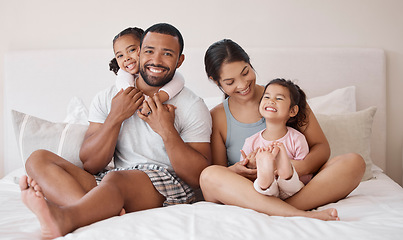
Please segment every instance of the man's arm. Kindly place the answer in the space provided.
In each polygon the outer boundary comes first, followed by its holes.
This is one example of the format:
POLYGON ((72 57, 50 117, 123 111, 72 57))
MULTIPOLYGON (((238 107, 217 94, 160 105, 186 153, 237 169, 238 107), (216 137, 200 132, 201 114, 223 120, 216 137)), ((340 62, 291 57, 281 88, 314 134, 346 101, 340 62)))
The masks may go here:
POLYGON ((163 105, 157 95, 152 98, 145 98, 152 112, 149 116, 145 116, 139 113, 138 116, 143 120, 147 122, 154 131, 160 135, 163 141, 169 158, 173 168, 178 176, 192 187, 195 188, 199 188, 199 177, 204 168, 211 164, 211 154, 210 143, 206 142, 200 143, 185 143, 177 131, 174 126, 175 112, 175 107, 171 105, 163 105))
POLYGON ((85 135, 83 143, 80 152, 80 158, 82 161, 85 170, 93 174, 97 173, 107 166, 113 156, 115 149, 122 122, 126 119, 133 115, 138 108, 142 103, 144 99, 143 94, 138 90, 132 87, 130 87, 125 90, 118 92, 112 100, 111 110, 104 123, 91 123, 85 135))

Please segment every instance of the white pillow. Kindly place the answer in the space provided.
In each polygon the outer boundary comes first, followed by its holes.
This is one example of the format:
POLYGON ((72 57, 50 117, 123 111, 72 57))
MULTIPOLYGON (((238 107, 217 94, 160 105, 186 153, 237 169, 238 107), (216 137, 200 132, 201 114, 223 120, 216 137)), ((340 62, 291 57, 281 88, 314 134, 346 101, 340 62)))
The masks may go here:
POLYGON ((320 114, 316 114, 317 119, 330 145, 331 151, 331 158, 342 154, 355 152, 359 154, 364 158, 366 165, 366 169, 362 181, 372 178, 372 161, 370 155, 370 147, 372 128, 373 119, 376 112, 376 107, 371 107, 361 111, 351 113, 328 115, 320 114))
POLYGON ((27 114, 12 110, 12 118, 18 146, 23 163, 25 166, 25 162, 32 152, 39 149, 45 149, 57 154, 65 159, 82 168, 82 163, 79 157, 79 153, 88 125, 63 123, 56 123, 44 120, 27 114))
POLYGON ((355 92, 356 86, 350 86, 343 88, 337 89, 325 95, 312 98, 307 100, 308 103, 314 114, 328 114, 326 115, 337 114, 355 112, 356 110, 356 99, 355 92))
POLYGON ((63 122, 70 123, 82 124, 87 125, 89 124, 88 119, 88 110, 87 108, 81 99, 77 97, 73 97, 70 101, 67 108, 67 115, 63 122))

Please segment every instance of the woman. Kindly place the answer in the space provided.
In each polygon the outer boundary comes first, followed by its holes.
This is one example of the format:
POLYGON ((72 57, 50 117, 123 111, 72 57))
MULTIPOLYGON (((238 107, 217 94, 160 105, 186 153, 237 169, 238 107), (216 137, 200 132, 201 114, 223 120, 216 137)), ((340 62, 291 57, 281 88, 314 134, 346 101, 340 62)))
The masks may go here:
MULTIPOLYGON (((204 197, 208 201, 249 208, 269 215, 290 216, 304 216, 305 210, 310 210, 331 202, 337 201, 345 197, 358 186, 365 170, 365 162, 360 155, 351 153, 339 156, 329 160, 330 152, 330 147, 312 111, 308 108, 308 124, 298 130, 306 137, 310 149, 309 153, 304 160, 291 162, 299 175, 316 174, 312 180, 298 193, 284 201, 277 198, 263 195, 256 192, 253 187, 253 181, 256 177, 256 169, 246 167, 249 160, 254 158, 254 152, 248 156, 243 155, 244 160, 240 161, 240 150, 246 138, 265 128, 265 122, 257 109, 265 87, 256 84, 256 76, 248 55, 239 45, 227 38, 211 45, 205 54, 205 68, 208 76, 224 93, 227 97, 224 102, 211 110, 213 122, 213 129, 211 141, 213 164, 202 172, 200 182, 204 197)), ((337 212, 333 212, 333 220, 338 219, 337 212)))

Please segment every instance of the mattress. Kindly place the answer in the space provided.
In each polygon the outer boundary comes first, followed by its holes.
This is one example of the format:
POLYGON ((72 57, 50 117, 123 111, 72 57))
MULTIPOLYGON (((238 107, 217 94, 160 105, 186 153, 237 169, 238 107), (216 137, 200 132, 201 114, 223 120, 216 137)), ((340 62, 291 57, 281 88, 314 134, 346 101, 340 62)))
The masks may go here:
MULTIPOLYGON (((80 228, 60 239, 208 239, 212 240, 219 239, 327 239, 400 239, 403 235, 403 189, 374 165, 373 179, 361 183, 348 197, 337 202, 326 205, 318 209, 333 207, 337 209, 341 220, 329 222, 302 217, 287 217, 269 216, 249 209, 206 202, 202 201, 192 204, 179 205, 131 213, 101 221, 85 227, 80 228)), ((20 198, 18 179, 24 172, 23 168, 12 172, 0 180, 0 239, 40 239, 40 225, 34 214, 25 207, 20 198)))

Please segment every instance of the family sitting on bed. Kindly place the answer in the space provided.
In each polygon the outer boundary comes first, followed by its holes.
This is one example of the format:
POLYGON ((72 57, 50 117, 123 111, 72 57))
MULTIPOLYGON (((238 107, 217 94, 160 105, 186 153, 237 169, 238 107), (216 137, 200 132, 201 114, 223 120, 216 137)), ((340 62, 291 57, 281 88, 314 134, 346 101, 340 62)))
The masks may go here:
POLYGON ((240 206, 270 215, 289 216, 303 216, 327 220, 339 220, 336 209, 312 210, 322 205, 340 200, 346 196, 359 184, 365 169, 364 159, 356 154, 347 154, 328 160, 330 149, 326 139, 314 115, 306 103, 305 94, 298 86, 289 81, 278 79, 271 82, 265 87, 256 84, 256 76, 247 54, 237 43, 227 39, 212 44, 205 54, 205 66, 207 75, 226 95, 225 101, 209 112, 202 99, 183 86, 183 79, 175 73, 184 60, 183 49, 184 43, 180 32, 170 24, 154 24, 144 32, 137 28, 126 29, 114 38, 113 45, 116 61, 111 61, 111 68, 117 75, 117 84, 97 94, 91 104, 89 118, 90 124, 80 151, 80 157, 84 170, 51 152, 44 150, 35 151, 26 162, 26 170, 29 177, 23 176, 20 181, 23 202, 37 215, 44 239, 58 237, 95 222, 126 213, 175 204, 195 202, 194 189, 201 188, 205 201, 240 206), (114 157, 115 168, 109 171, 103 170, 114 157))

